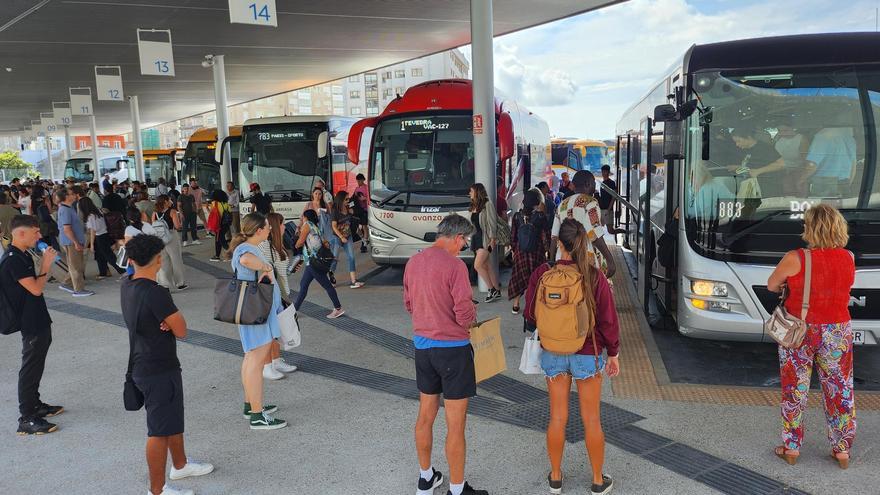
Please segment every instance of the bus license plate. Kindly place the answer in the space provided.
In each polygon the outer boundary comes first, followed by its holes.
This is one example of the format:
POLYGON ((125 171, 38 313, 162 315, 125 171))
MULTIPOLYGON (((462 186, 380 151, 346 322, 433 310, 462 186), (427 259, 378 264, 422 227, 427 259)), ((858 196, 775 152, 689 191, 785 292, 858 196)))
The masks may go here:
POLYGON ((856 345, 861 345, 865 343, 865 339, 864 332, 862 331, 853 331, 853 344, 856 345))

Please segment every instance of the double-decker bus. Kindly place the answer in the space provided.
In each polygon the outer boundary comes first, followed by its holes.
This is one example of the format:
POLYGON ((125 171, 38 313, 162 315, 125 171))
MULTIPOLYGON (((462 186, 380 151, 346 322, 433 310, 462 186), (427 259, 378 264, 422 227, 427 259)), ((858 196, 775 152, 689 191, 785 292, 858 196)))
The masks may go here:
MULTIPOLYGON (((369 222, 372 259, 379 264, 404 264, 409 258, 434 241, 438 222, 452 212, 467 215, 469 186, 475 182, 474 175, 472 84, 470 80, 448 79, 427 82, 414 86, 389 104, 380 116, 360 120, 350 131, 348 146, 349 161, 360 163, 362 135, 367 128, 373 129, 368 162, 370 199, 369 222)), ((502 192, 512 210, 518 209, 524 192, 543 181, 552 179, 550 135, 547 123, 515 102, 495 97, 496 140, 496 174, 504 179, 502 192)))
MULTIPOLYGON (((144 162, 144 181, 148 188, 148 192, 151 197, 154 197, 159 178, 164 178, 168 185, 179 180, 178 173, 177 159, 178 149, 156 149, 152 150, 143 150, 142 155, 144 162)), ((130 163, 135 163, 135 151, 129 151, 127 155, 130 163)))
POLYGON ((850 306, 856 344, 876 344, 880 334, 880 176, 877 172, 880 139, 876 122, 880 116, 880 33, 796 35, 693 46, 642 99, 626 112, 617 125, 616 167, 629 218, 627 240, 637 256, 639 296, 646 305, 653 287, 660 303, 676 320, 679 332, 688 336, 728 340, 772 341, 762 330, 779 297, 766 289, 768 276, 787 251, 803 246, 803 211, 818 203, 829 203, 838 208, 849 223, 850 239, 848 247, 855 255, 856 273, 850 306), (675 259, 661 266, 655 255, 657 241, 667 228, 675 229, 675 259))
MULTIPOLYGON (((216 127, 198 129, 189 137, 183 158, 183 166, 180 180, 187 182, 194 178, 198 181, 200 188, 205 189, 206 197, 210 197, 211 192, 216 188, 222 188, 219 164, 215 157, 215 152, 217 145, 217 131, 216 127)), ((236 141, 232 140, 230 145, 234 148, 231 153, 232 161, 232 171, 231 180, 235 181, 238 151, 236 141)), ((241 126, 230 126, 228 135, 233 138, 241 136, 241 126)))
MULTIPOLYGON (((343 190, 352 191, 356 185, 355 176, 366 171, 362 165, 349 165, 346 160, 349 131, 356 119, 337 116, 311 116, 260 117, 243 123, 237 159, 240 189, 246 197, 251 183, 259 183, 262 192, 272 197, 274 211, 284 215, 285 219, 298 219, 318 180, 322 180, 333 193, 343 190)), ((249 203, 241 202, 240 212, 243 216, 252 210, 249 203)))
POLYGON ((102 182, 104 175, 109 175, 111 180, 116 180, 121 183, 129 179, 129 168, 133 167, 134 161, 128 157, 126 150, 120 149, 98 147, 97 152, 98 163, 95 167, 92 150, 88 148, 80 150, 72 154, 65 164, 64 177, 80 182, 102 182))

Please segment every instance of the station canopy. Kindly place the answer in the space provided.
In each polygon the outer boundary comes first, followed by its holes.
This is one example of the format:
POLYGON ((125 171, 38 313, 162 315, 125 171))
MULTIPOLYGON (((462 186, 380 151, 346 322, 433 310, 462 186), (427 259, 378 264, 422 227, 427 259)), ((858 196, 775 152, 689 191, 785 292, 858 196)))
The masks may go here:
MULTIPOLYGON (((142 126, 155 125, 214 109, 212 69, 201 66, 206 54, 225 55, 228 101, 234 104, 305 87, 432 54, 470 43, 470 1, 464 0, 332 0, 308 1, 276 0, 278 28, 229 23, 228 0, 3 0, 0 12, 0 132, 15 132, 51 109, 51 101, 68 101, 68 87, 90 86, 95 93, 94 65, 121 65, 124 95, 138 95, 142 126), (171 29, 176 77, 141 76, 136 29, 171 29)), ((614 4, 622 0, 494 0, 494 34, 501 35, 614 4)), ((99 133, 122 133, 131 130, 128 102, 98 101, 93 97, 99 133)), ((75 117, 72 132, 80 134, 88 131, 86 117, 75 117)))

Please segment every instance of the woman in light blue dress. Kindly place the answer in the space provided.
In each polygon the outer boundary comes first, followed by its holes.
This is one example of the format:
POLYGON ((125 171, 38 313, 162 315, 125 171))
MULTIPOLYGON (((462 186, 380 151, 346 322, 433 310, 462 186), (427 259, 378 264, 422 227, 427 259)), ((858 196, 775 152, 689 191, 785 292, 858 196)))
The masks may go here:
POLYGON ((264 215, 255 212, 247 215, 241 220, 241 231, 234 237, 230 247, 232 267, 238 279, 252 281, 257 278, 261 281, 270 281, 273 285, 273 304, 266 323, 258 325, 239 325, 240 338, 245 355, 242 365, 242 379, 245 399, 243 412, 246 419, 250 419, 250 429, 278 429, 287 426, 286 421, 274 418, 269 414, 277 410, 277 406, 263 404, 263 368, 269 357, 273 340, 280 337, 280 327, 277 315, 283 308, 280 292, 274 278, 274 269, 270 262, 264 258, 258 246, 269 237, 272 228, 264 215))

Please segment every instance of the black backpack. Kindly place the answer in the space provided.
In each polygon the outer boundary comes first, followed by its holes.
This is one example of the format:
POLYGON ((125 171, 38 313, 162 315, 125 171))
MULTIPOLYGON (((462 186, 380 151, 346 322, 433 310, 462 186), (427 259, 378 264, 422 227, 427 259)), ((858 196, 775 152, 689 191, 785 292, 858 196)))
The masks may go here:
MULTIPOLYGON (((8 299, 4 290, 0 287, 0 334, 5 335, 9 335, 20 331, 20 323, 18 311, 13 306, 8 299)), ((8 251, 0 259, 0 276, 3 276, 3 266, 8 258, 11 256, 8 251)))
POLYGON ((533 225, 531 221, 526 219, 522 214, 518 214, 517 237, 517 247, 520 252, 529 253, 535 252, 538 250, 540 237, 540 231, 533 225))

